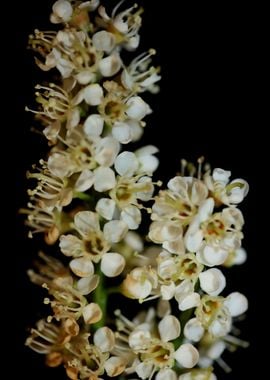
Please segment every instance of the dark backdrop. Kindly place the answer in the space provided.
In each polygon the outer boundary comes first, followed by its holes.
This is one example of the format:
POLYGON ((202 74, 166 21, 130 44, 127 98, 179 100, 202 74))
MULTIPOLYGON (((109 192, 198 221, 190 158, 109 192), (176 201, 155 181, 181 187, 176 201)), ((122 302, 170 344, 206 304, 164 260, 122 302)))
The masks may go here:
MULTIPOLYGON (((243 291, 250 299, 250 310, 247 318, 241 325, 242 337, 251 342, 251 348, 224 356, 233 369, 232 375, 225 375, 217 369, 219 379, 244 379, 250 373, 256 373, 258 379, 262 379, 264 371, 261 345, 258 339, 267 333, 264 290, 266 286, 264 269, 269 248, 261 242, 267 235, 267 223, 263 219, 267 214, 267 189, 268 169, 262 170, 267 154, 267 144, 265 128, 269 126, 269 118, 265 119, 266 102, 264 94, 265 86, 265 53, 263 21, 264 10, 250 8, 247 4, 237 7, 233 4, 221 3, 212 5, 208 2, 190 2, 189 6, 173 1, 141 0, 145 9, 142 42, 143 48, 154 47, 159 51, 155 61, 162 66, 161 94, 149 99, 154 112, 149 118, 145 141, 159 146, 161 163, 159 173, 165 181, 179 169, 179 160, 183 157, 193 161, 203 154, 212 166, 232 170, 233 178, 244 177, 250 184, 250 192, 242 207, 246 220, 244 245, 248 252, 248 260, 245 266, 232 269, 227 289, 243 291)), ((41 315, 42 294, 29 283, 25 273, 36 253, 35 243, 25 238, 26 232, 20 218, 16 217, 16 210, 26 203, 26 189, 25 172, 47 149, 42 137, 30 132, 31 117, 24 112, 24 105, 33 103, 33 85, 43 77, 34 66, 32 53, 26 50, 27 36, 34 28, 47 29, 51 0, 6 3, 2 16, 2 65, 2 81, 7 84, 2 92, 5 102, 2 106, 2 129, 6 133, 2 139, 2 151, 7 147, 8 153, 4 152, 2 162, 3 191, 2 202, 7 208, 3 220, 8 232, 3 234, 2 241, 8 240, 8 247, 3 249, 3 256, 7 261, 2 270, 4 292, 11 304, 2 315, 5 320, 1 331, 9 348, 5 350, 11 363, 8 367, 13 375, 19 370, 20 378, 33 379, 65 379, 62 370, 44 368, 42 357, 31 352, 23 346, 27 330, 41 315), (7 220, 12 214, 12 222, 7 220)))

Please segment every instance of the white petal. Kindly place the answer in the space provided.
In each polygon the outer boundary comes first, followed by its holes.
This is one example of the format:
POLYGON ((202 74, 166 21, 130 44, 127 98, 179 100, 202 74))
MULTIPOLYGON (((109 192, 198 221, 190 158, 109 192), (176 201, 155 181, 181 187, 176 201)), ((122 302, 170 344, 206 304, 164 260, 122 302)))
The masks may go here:
POLYGON ((143 129, 138 121, 133 120, 129 120, 125 122, 128 123, 130 129, 131 137, 132 141, 134 142, 140 140, 140 137, 141 139, 143 133, 143 129))
POLYGON ((155 380, 177 380, 177 376, 175 372, 172 369, 168 368, 164 368, 160 370, 159 370, 155 378, 155 380))
POLYGON ((231 177, 231 172, 229 171, 224 170, 219 168, 215 168, 213 171, 213 174, 212 174, 214 181, 220 182, 224 185, 226 185, 229 181, 230 175, 231 177))
POLYGON ((130 127, 128 124, 129 123, 121 122, 115 122, 112 129, 112 136, 118 141, 123 144, 126 144, 130 142, 132 138, 132 135, 130 127))
POLYGON ((115 210, 115 203, 112 199, 106 198, 101 198, 97 203, 96 207, 96 211, 105 219, 107 220, 111 220, 113 217, 115 210))
POLYGON ((125 49, 129 51, 133 51, 137 49, 139 45, 140 41, 140 36, 137 34, 129 38, 127 42, 124 45, 125 49))
POLYGON ((75 191, 80 192, 84 192, 89 189, 93 185, 94 179, 94 174, 91 170, 87 169, 84 169, 76 181, 75 185, 75 191))
POLYGON ((142 251, 144 247, 142 239, 139 234, 135 233, 137 232, 129 231, 126 235, 124 239, 126 244, 135 251, 140 252, 142 251))
POLYGON ((95 77, 93 73, 87 70, 85 70, 80 72, 75 76, 79 84, 80 83, 82 85, 86 85, 93 81, 95 77))
POLYGON ((210 267, 223 264, 226 260, 228 256, 228 251, 225 250, 219 247, 220 246, 215 247, 209 246, 205 246, 198 251, 197 256, 198 261, 205 265, 210 267))
POLYGON ((79 124, 80 120, 80 112, 78 108, 78 107, 74 108, 73 109, 73 110, 69 112, 66 126, 68 130, 69 129, 70 130, 74 128, 79 124))
POLYGON ((115 44, 115 38, 113 34, 109 32, 103 30, 96 33, 92 36, 92 40, 93 44, 98 51, 104 51, 107 53, 108 53, 114 48, 115 44))
POLYGON ((144 102, 142 98, 138 96, 134 96, 136 97, 131 97, 127 102, 128 110, 127 108, 126 113, 131 119, 138 120, 138 121, 144 118, 147 114, 151 113, 151 110, 149 106, 146 102, 144 102))
POLYGON ((127 275, 126 279, 124 281, 124 289, 127 294, 132 298, 139 299, 143 299, 147 297, 151 294, 152 288, 153 287, 150 281, 146 279, 143 280, 143 281, 139 278, 135 278, 131 275, 127 275))
POLYGON ((167 241, 162 244, 162 247, 166 250, 172 253, 177 253, 175 254, 182 255, 186 253, 185 248, 182 236, 181 235, 178 239, 171 241, 167 241))
POLYGON ((126 363, 124 359, 116 356, 112 356, 107 360, 105 362, 104 367, 106 371, 108 376, 113 377, 120 375, 125 369, 126 363))
POLYGON ((77 212, 74 218, 74 223, 78 231, 85 236, 86 235, 87 235, 94 230, 99 230, 99 224, 98 215, 95 213, 91 211, 81 211, 77 212))
POLYGON ((158 152, 158 150, 155 146, 149 145, 142 148, 138 149, 135 153, 138 158, 140 165, 140 172, 142 173, 146 173, 151 174, 157 169, 159 162, 159 160, 154 156, 152 155, 157 152, 158 152))
POLYGON ((148 380, 153 370, 153 364, 149 363, 146 363, 142 362, 137 365, 136 364, 135 370, 140 379, 146 380, 147 378, 148 380))
POLYGON ((103 138, 98 142, 96 146, 95 159, 101 166, 111 166, 114 162, 116 157, 119 152, 120 148, 120 144, 119 143, 115 138, 111 137, 106 137, 104 138, 103 138))
POLYGON ((169 315, 167 316, 166 316, 159 322, 158 327, 159 333, 162 341, 163 341, 167 342, 175 339, 179 337, 181 330, 180 322, 179 321, 175 316, 169 315))
POLYGON ((247 257, 247 253, 245 249, 243 248, 238 248, 240 249, 236 249, 235 254, 234 261, 233 259, 233 264, 240 265, 244 263, 246 261, 247 257))
POLYGON ((184 178, 179 176, 175 176, 174 178, 170 179, 167 185, 170 190, 174 192, 179 193, 183 199, 187 198, 187 191, 188 187, 187 183, 184 178))
POLYGON ((103 229, 104 235, 106 240, 112 243, 116 243, 122 240, 128 230, 128 228, 125 222, 116 220, 112 220, 114 221, 110 221, 104 225, 104 231, 103 229))
POLYGON ((215 319, 212 324, 209 326, 208 331, 211 334, 216 338, 224 337, 225 336, 230 332, 231 328, 231 320, 229 319, 225 320, 221 320, 215 319))
POLYGON ((237 180, 233 180, 228 186, 230 190, 228 191, 227 189, 227 193, 229 200, 229 202, 233 204, 238 204, 243 201, 249 190, 249 186, 247 182, 245 180, 239 179, 235 179, 237 180))
POLYGON ((128 151, 124 151, 118 155, 115 161, 115 168, 118 174, 122 176, 126 176, 130 177, 134 175, 134 174, 137 170, 139 165, 137 158, 134 153, 128 151))
POLYGON ((138 208, 138 207, 130 205, 130 206, 125 207, 125 208, 121 213, 121 218, 127 225, 130 230, 134 230, 138 228, 141 222, 141 212, 138 208))
POLYGON ((79 239, 75 236, 71 234, 67 235, 64 235, 60 236, 60 241, 59 246, 61 250, 62 253, 67 256, 71 256, 75 257, 81 254, 82 250, 82 243, 80 239, 79 239))
POLYGON ((103 352, 107 352, 112 350, 115 344, 115 339, 114 334, 112 330, 106 326, 104 327, 102 327, 97 330, 94 335, 94 344, 103 352))
POLYGON ((203 336, 204 334, 204 329, 202 325, 198 319, 196 318, 191 318, 186 324, 184 328, 184 334, 185 338, 195 342, 199 342, 203 336))
POLYGON ((138 199, 142 200, 143 201, 149 201, 151 198, 153 194, 154 190, 154 186, 150 177, 146 176, 142 176, 138 181, 138 183, 143 184, 141 189, 136 194, 138 199))
POLYGON ((221 340, 214 342, 207 351, 207 356, 211 358, 209 359, 215 360, 221 357, 221 356, 223 352, 226 348, 226 344, 221 340))
POLYGON ((135 330, 129 335, 128 342, 131 349, 136 351, 137 350, 143 349, 143 347, 148 345, 151 340, 151 335, 149 331, 137 330, 135 330))
POLYGON ((67 21, 71 18, 73 11, 73 9, 69 1, 65 0, 59 0, 54 3, 52 8, 55 15, 59 17, 62 20, 66 22, 67 21))
POLYGON ((96 191, 100 192, 104 192, 109 190, 115 187, 116 183, 115 175, 113 170, 109 168, 105 167, 100 167, 95 170, 95 174, 94 187, 96 191))
POLYGON ((102 317, 102 312, 98 304, 94 303, 91 303, 89 304, 83 308, 82 313, 84 320, 86 324, 93 324, 99 321, 102 317))
POLYGON ((175 285, 172 281, 172 283, 168 285, 161 285, 160 290, 161 295, 163 300, 168 300, 172 299, 175 293, 175 285))
POLYGON ((72 174, 73 164, 69 156, 62 153, 54 153, 49 156, 48 161, 48 167, 51 172, 57 177, 62 178, 70 176, 71 172, 72 174))
POLYGON ((199 222, 196 218, 190 225, 186 233, 184 238, 186 247, 189 252, 197 252, 201 246, 203 239, 203 233, 199 226, 199 222))
POLYGON ((182 344, 174 354, 174 356, 177 361, 182 367, 186 368, 190 368, 194 367, 197 363, 199 359, 199 354, 196 348, 192 345, 188 343, 184 344, 182 344))
POLYGON ((84 130, 87 136, 91 137, 92 136, 100 136, 103 130, 104 121, 102 117, 98 114, 93 114, 89 116, 88 116, 84 123, 84 130))
POLYGON ((179 309, 182 311, 184 311, 194 307, 199 306, 200 302, 200 296, 198 293, 194 292, 195 293, 191 293, 179 298, 178 305, 179 303, 179 309))
POLYGON ((215 203, 213 198, 208 198, 203 202, 199 208, 198 213, 200 223, 205 221, 210 217, 213 212, 215 203))
POLYGON ((80 278, 77 283, 77 288, 81 295, 86 295, 90 294, 93 290, 95 290, 99 283, 99 276, 97 275, 93 275, 92 277, 88 277, 80 278))
POLYGON ((152 155, 158 152, 159 152, 159 150, 156 146, 152 145, 148 145, 146 146, 145 146, 136 150, 135 152, 136 156, 140 158, 143 157, 152 155))
POLYGON ((84 98, 87 104, 92 106, 96 106, 100 104, 101 104, 103 97, 103 91, 102 87, 98 84, 91 84, 84 88, 83 93, 84 98))
POLYGON ((99 65, 98 63, 99 70, 103 77, 110 77, 114 75, 120 70, 122 63, 122 62, 119 55, 117 54, 113 54, 109 56, 100 60, 99 65))
POLYGON ((73 272, 74 273, 79 277, 91 277, 94 273, 94 266, 90 258, 86 257, 82 257, 74 259, 68 264, 73 272))
POLYGON ((226 285, 226 279, 225 277, 219 269, 213 268, 203 272, 199 274, 200 286, 203 291, 212 296, 216 296, 220 294, 225 287, 226 285))
POLYGON ((227 297, 224 303, 224 304, 228 309, 232 317, 235 317, 240 315, 246 312, 248 308, 248 301, 246 297, 242 294, 238 292, 233 292, 227 297))
POLYGON ((121 255, 119 253, 115 253, 109 252, 111 253, 106 253, 102 256, 101 263, 101 271, 108 277, 115 277, 119 275, 123 270, 125 266, 125 258, 121 255))

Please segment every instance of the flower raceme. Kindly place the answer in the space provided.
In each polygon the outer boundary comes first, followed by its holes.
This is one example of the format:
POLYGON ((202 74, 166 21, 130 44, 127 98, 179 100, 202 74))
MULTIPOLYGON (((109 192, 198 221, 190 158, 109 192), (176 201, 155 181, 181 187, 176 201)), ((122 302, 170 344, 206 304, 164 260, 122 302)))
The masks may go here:
POLYGON ((109 13, 97 0, 86 1, 58 0, 53 5, 50 20, 55 26, 53 31, 35 31, 28 41, 36 54, 35 60, 41 71, 54 71, 55 83, 40 84, 36 86, 37 109, 31 111, 40 123, 49 147, 47 158, 34 165, 27 175, 32 184, 29 190, 29 204, 21 211, 26 214, 30 238, 39 233, 50 246, 51 256, 41 252, 34 268, 28 271, 31 282, 47 289, 48 295, 43 302, 52 308, 48 316, 38 321, 26 343, 31 349, 46 356, 46 365, 53 367, 63 365, 69 379, 91 380, 112 377, 166 380, 215 380, 213 365, 215 361, 228 368, 220 358, 224 350, 247 345, 231 334, 234 329, 234 319, 246 312, 248 305, 246 297, 236 291, 226 295, 226 280, 222 268, 241 264, 246 260, 246 253, 242 246, 244 218, 237 207, 248 193, 248 184, 242 179, 230 180, 231 172, 217 168, 212 171, 199 160, 198 169, 182 160, 182 173, 169 180, 166 186, 152 177, 159 164, 156 154, 159 150, 153 145, 142 146, 133 151, 131 143, 139 141, 143 134, 151 108, 143 98, 144 92, 158 93, 159 69, 150 62, 155 54, 153 49, 136 56, 134 52, 139 45, 142 8, 135 5, 123 10, 123 0, 109 13), (127 64, 122 53, 123 49, 133 53, 133 59, 127 64), (134 306, 124 312, 126 299, 134 306), (142 222, 148 215, 150 223, 149 228, 142 222))

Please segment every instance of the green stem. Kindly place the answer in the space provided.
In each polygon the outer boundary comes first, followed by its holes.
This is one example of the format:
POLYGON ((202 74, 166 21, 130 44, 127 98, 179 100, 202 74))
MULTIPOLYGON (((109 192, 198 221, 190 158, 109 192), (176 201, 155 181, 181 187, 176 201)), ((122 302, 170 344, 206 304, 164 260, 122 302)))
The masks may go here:
POLYGON ((73 197, 74 198, 80 199, 84 201, 90 202, 92 199, 92 197, 88 194, 81 192, 74 192, 73 197))
POLYGON ((96 330, 105 325, 106 320, 107 308, 108 292, 105 286, 105 277, 100 268, 99 264, 96 269, 96 274, 98 274, 100 279, 99 281, 99 285, 98 286, 93 293, 93 302, 97 303, 101 309, 102 313, 102 317, 101 320, 93 325, 94 330, 96 330))

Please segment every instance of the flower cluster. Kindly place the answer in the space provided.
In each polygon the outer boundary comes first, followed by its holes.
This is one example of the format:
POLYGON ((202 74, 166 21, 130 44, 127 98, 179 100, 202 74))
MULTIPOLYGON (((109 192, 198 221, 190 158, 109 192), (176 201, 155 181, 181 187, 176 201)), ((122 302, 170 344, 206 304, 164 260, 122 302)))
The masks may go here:
POLYGON ((152 111, 142 96, 145 91, 158 92, 159 68, 152 66, 153 49, 139 55, 126 64, 121 55, 122 51, 134 52, 139 44, 142 9, 135 5, 122 11, 122 1, 110 13, 96 0, 87 1, 59 0, 54 3, 50 20, 56 26, 53 31, 36 31, 30 38, 30 45, 36 53, 36 63, 44 71, 54 70, 58 82, 36 85, 37 110, 30 110, 41 124, 50 149, 46 160, 42 159, 27 174, 34 187, 28 190, 30 200, 26 209, 29 237, 40 233, 47 244, 53 246, 56 258, 41 252, 35 269, 28 272, 31 281, 45 288, 48 294, 43 303, 50 305, 50 315, 39 321, 25 343, 35 351, 46 355, 46 365, 53 367, 63 365, 69 379, 95 380, 110 377, 168 380, 214 380, 213 366, 214 360, 227 368, 220 356, 225 349, 247 344, 232 335, 234 319, 246 312, 248 305, 245 296, 236 291, 225 296, 220 295, 226 286, 226 279, 221 268, 244 263, 246 255, 242 245, 244 217, 237 207, 248 193, 248 184, 242 179, 230 180, 231 172, 217 168, 212 171, 199 159, 197 168, 183 160, 181 173, 170 180, 165 188, 161 189, 162 183, 151 178, 158 166, 157 147, 150 145, 133 150, 127 144, 141 140, 146 123, 145 119, 152 111), (130 310, 120 310, 128 297, 134 305, 130 310), (116 292, 118 306, 111 307, 108 301, 116 292), (149 216, 151 222, 148 231, 142 221, 149 216))

